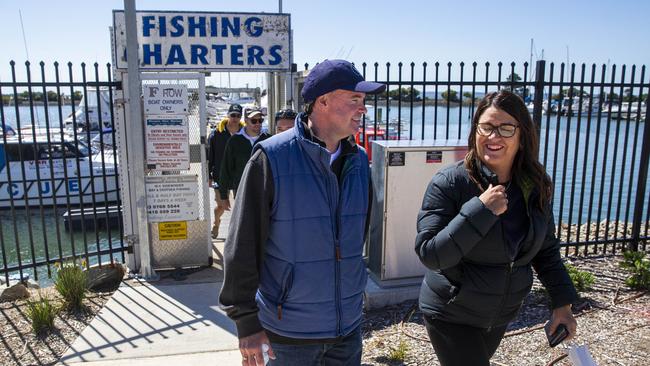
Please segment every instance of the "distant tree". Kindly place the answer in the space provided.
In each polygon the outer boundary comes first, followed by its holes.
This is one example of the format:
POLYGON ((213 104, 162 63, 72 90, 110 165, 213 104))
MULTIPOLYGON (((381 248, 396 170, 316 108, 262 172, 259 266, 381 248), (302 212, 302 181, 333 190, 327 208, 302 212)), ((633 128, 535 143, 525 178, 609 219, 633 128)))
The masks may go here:
POLYGON ((524 94, 529 95, 529 90, 523 86, 518 86, 512 87, 512 83, 518 83, 522 81, 522 79, 518 74, 513 72, 506 78, 507 84, 505 88, 505 89, 509 90, 522 97, 523 99, 524 94))
POLYGON ((9 105, 11 100, 11 96, 7 95, 2 95, 2 104, 5 105, 9 105))
POLYGON ((463 97, 471 99, 472 97, 472 93, 468 92, 464 92, 463 95, 463 97))
POLYGON ((58 94, 56 92, 52 91, 48 91, 47 94, 47 100, 52 102, 56 102, 59 98, 58 94))
POLYGON ((626 102, 633 102, 638 101, 638 97, 634 95, 633 96, 632 90, 631 88, 627 88, 624 90, 624 94, 623 101, 626 102))
POLYGON ((411 97, 411 94, 413 94, 413 99, 415 100, 419 100, 420 91, 411 87, 407 88, 402 88, 389 91, 389 97, 394 100, 397 100, 401 98, 402 101, 410 101, 411 97))
POLYGON ((451 102, 458 102, 457 91, 453 90, 448 90, 441 93, 443 100, 451 102))
POLYGON ((80 101, 82 98, 83 94, 79 91, 75 91, 73 95, 73 100, 76 101, 80 101))
POLYGON ((518 74, 513 72, 508 76, 506 80, 510 83, 511 82, 518 82, 522 80, 522 79, 518 74))

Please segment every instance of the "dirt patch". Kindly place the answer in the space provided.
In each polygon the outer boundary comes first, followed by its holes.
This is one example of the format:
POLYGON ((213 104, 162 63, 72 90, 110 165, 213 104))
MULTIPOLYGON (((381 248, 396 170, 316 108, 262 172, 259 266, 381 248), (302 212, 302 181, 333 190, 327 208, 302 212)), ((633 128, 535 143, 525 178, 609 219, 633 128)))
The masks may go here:
MULTIPOLYGON (((27 308, 27 301, 23 300, 14 302, 0 303, 0 364, 4 366, 17 365, 54 365, 101 309, 110 298, 113 292, 90 293, 84 301, 85 310, 77 313, 72 313, 65 311, 59 311, 54 323, 54 330, 43 336, 38 336, 33 333, 30 321, 26 314, 27 308)), ((41 294, 47 294, 57 305, 61 303, 59 294, 51 288, 41 290, 41 294)), ((31 290, 33 299, 38 297, 37 291, 31 290)))

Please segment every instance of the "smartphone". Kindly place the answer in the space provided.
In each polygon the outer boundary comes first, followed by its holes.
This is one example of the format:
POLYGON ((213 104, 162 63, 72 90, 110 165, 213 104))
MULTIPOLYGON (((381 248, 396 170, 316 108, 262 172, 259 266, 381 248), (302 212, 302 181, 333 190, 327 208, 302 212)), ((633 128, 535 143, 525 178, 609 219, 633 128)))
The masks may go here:
POLYGON ((550 347, 555 347, 565 339, 569 334, 567 327, 563 324, 559 324, 556 329, 555 333, 550 334, 550 326, 551 322, 549 320, 544 327, 545 331, 550 347))

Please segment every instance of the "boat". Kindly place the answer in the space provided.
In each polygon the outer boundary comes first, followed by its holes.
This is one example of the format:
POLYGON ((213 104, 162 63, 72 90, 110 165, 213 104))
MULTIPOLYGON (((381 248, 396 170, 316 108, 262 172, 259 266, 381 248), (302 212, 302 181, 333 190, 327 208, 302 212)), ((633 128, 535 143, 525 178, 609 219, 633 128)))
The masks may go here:
POLYGON ((114 202, 118 200, 116 163, 101 154, 92 154, 90 149, 84 142, 63 139, 55 134, 41 133, 26 134, 18 133, 17 135, 0 139, 0 208, 51 205, 72 205, 76 206, 93 203, 114 202))
POLYGON ((100 88, 98 89, 92 89, 88 90, 72 113, 64 120, 64 129, 66 134, 71 138, 75 136, 75 126, 76 128, 76 136, 79 141, 88 141, 88 134, 92 138, 105 128, 112 127, 110 92, 108 88, 100 88))

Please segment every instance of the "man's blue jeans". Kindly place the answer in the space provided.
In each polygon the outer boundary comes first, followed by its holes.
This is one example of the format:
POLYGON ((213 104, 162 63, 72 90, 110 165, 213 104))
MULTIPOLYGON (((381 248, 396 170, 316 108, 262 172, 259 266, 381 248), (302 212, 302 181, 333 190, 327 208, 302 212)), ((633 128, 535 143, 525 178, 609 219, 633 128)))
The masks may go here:
POLYGON ((336 343, 327 343, 304 345, 289 345, 285 344, 271 343, 276 359, 269 362, 269 366, 358 366, 361 364, 362 346, 362 340, 360 327, 336 343))

